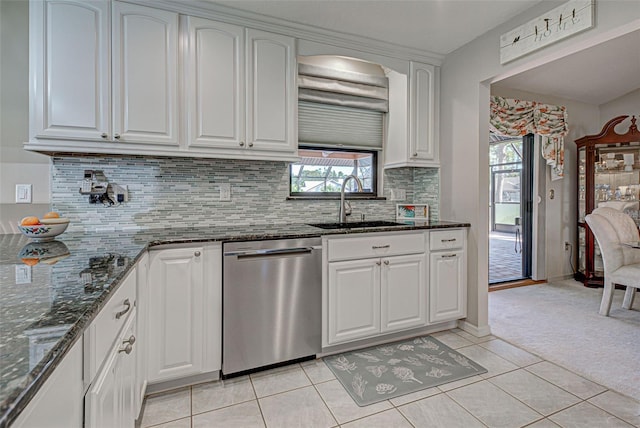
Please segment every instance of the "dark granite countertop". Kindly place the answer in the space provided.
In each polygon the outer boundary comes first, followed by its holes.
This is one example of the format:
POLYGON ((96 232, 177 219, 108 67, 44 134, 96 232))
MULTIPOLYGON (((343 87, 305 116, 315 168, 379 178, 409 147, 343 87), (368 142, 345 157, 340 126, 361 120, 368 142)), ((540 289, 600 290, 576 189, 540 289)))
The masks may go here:
POLYGON ((220 241, 259 240, 356 233, 460 227, 470 227, 468 223, 442 222, 409 223, 403 226, 326 230, 304 224, 248 225, 229 227, 211 227, 156 229, 133 232, 91 234, 87 233, 65 233, 53 241, 37 243, 21 235, 0 235, 0 428, 6 427, 21 412, 103 306, 108 298, 146 249, 157 245, 220 241))

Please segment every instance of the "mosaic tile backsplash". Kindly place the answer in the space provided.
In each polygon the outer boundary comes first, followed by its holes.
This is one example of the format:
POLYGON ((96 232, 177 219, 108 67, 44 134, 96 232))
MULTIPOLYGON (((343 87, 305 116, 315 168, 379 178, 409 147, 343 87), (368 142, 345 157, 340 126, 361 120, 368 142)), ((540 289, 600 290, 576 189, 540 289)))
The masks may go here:
MULTIPOLYGON (((198 225, 203 227, 228 225, 319 222, 336 220, 339 200, 288 200, 288 164, 283 162, 180 158, 154 158, 138 156, 117 157, 113 156, 84 157, 66 156, 53 158, 52 177, 52 209, 72 219, 68 231, 89 231, 112 228, 116 230, 143 229, 191 226, 198 225), (88 196, 79 194, 84 169, 102 170, 110 182, 128 186, 130 201, 109 207, 100 204, 89 204, 88 196), (219 201, 219 184, 228 183, 231 187, 231 202, 219 201)), ((406 201, 372 200, 351 202, 355 219, 363 212, 368 220, 394 218, 396 203, 426 203, 430 205, 431 218, 438 221, 439 177, 437 169, 413 168, 384 170, 384 196, 388 197, 392 188, 406 189, 406 201)))

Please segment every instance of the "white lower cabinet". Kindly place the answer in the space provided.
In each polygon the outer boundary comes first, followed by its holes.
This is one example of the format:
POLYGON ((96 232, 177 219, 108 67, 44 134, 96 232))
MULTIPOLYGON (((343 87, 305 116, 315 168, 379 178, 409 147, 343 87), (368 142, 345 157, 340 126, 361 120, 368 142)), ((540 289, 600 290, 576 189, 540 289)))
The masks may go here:
POLYGON ((433 323, 459 319, 466 317, 467 283, 466 278, 467 274, 466 261, 466 229, 453 229, 442 231, 430 232, 430 266, 429 309, 429 322, 433 323))
POLYGON ((148 382, 153 383, 172 380, 205 373, 220 370, 221 340, 221 294, 221 245, 155 250, 150 251, 148 282, 148 340, 147 344, 148 382))
POLYGON ((377 334, 380 330, 380 270, 377 264, 379 260, 366 259, 360 260, 329 263, 329 314, 328 318, 329 342, 334 343, 362 338, 377 334))
POLYGON ((11 426, 15 428, 47 427, 56 428, 81 428, 83 424, 83 368, 82 364, 83 358, 82 340, 78 340, 51 375, 11 426))
POLYGON ((136 357, 138 347, 135 342, 136 310, 132 309, 124 328, 115 345, 108 356, 105 364, 92 384, 85 397, 86 413, 84 426, 97 428, 120 427, 133 427, 138 413, 135 408, 136 400, 136 357))
POLYGON ((331 240, 325 246, 327 253, 327 260, 332 260, 327 267, 325 302, 326 306, 325 317, 326 332, 323 342, 325 346, 367 338, 386 333, 424 326, 427 318, 427 266, 423 233, 415 234, 375 234, 353 238, 339 238, 331 240), (358 255, 369 255, 369 258, 357 259, 358 255), (335 260, 342 258, 356 258, 355 260, 335 260), (371 253, 378 253, 378 257, 370 258, 371 253))
POLYGON ((427 289, 426 262, 424 254, 392 257, 383 260, 381 267, 382 274, 381 285, 382 304, 381 309, 381 332, 388 332, 422 326, 426 324, 427 301, 427 289))

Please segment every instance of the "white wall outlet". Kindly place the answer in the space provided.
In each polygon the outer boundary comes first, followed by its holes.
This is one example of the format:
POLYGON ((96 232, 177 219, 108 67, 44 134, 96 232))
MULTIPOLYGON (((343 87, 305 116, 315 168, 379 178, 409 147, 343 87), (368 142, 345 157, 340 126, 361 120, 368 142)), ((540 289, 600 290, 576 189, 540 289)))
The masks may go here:
POLYGON ((406 190, 404 189, 390 189, 390 200, 395 201, 404 201, 406 198, 406 190))
POLYGON ((32 271, 31 266, 27 265, 15 265, 15 284, 30 284, 32 281, 32 271))
POLYGON ((16 184, 16 192, 15 203, 32 203, 32 184, 16 184))
POLYGON ((224 184, 219 184, 220 193, 219 198, 220 201, 231 201, 231 187, 229 183, 222 183, 224 184))

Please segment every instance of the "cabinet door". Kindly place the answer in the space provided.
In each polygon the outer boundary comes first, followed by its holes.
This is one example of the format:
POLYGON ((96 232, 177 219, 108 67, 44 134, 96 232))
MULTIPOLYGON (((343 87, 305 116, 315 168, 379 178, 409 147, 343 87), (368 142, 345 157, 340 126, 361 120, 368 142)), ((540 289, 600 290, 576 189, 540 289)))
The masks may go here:
POLYGON ((426 322, 426 316, 427 298, 426 294, 427 284, 425 254, 382 258, 381 275, 381 331, 386 332, 424 326, 426 322))
POLYGON ((30 2, 31 26, 30 48, 32 101, 31 106, 31 137, 92 140, 101 140, 108 137, 110 96, 109 53, 109 24, 110 20, 108 2, 90 2, 75 0, 56 1, 30 2))
POLYGON ((244 114, 245 108, 244 89, 245 85, 244 78, 244 28, 236 26, 194 17, 184 17, 187 44, 185 64, 187 103, 188 146, 217 147, 238 149, 244 146, 244 114))
POLYGON ((178 57, 177 53, 178 39, 178 14, 170 12, 114 1, 113 6, 112 34, 113 38, 113 138, 117 141, 129 143, 145 142, 157 144, 178 145, 178 109, 177 86, 178 57))
POLYGON ((82 368, 83 361, 82 340, 78 340, 72 347, 22 412, 11 425, 12 428, 31 428, 35 427, 68 428, 83 428, 83 398, 84 394, 82 368))
POLYGON ((297 147, 296 123, 297 97, 295 82, 296 76, 295 39, 281 35, 250 29, 247 32, 247 61, 248 65, 247 76, 247 145, 249 149, 273 151, 295 152, 297 147))
POLYGON ((380 332, 380 272, 379 259, 361 260, 329 263, 329 275, 328 290, 329 296, 328 329, 328 343, 333 344, 371 336, 380 332))
POLYGON ((147 384, 147 350, 148 330, 147 326, 148 320, 149 295, 148 290, 148 272, 149 256, 146 251, 137 263, 136 271, 137 277, 137 295, 136 304, 137 310, 136 335, 136 373, 134 409, 134 413, 137 418, 141 411, 147 384))
POLYGON ((429 320, 431 323, 458 319, 466 316, 466 263, 464 250, 447 252, 439 252, 431 253, 430 258, 429 309, 429 320))
POLYGON ((436 100, 436 68, 431 65, 411 62, 410 95, 411 102, 410 109, 410 126, 411 158, 416 160, 439 161, 439 152, 437 143, 436 100))
POLYGON ((203 247, 160 250, 150 253, 149 281, 148 334, 148 382, 154 382, 168 380, 198 374, 203 371, 204 354, 206 345, 203 333, 205 304, 203 292, 204 286, 204 265, 202 261, 203 247))
POLYGON ((106 360, 105 364, 93 382, 85 397, 85 426, 91 428, 114 427, 133 427, 135 422, 134 399, 137 346, 135 342, 136 309, 130 314, 124 328, 106 360), (127 342, 133 335, 134 339, 127 349, 127 342))

